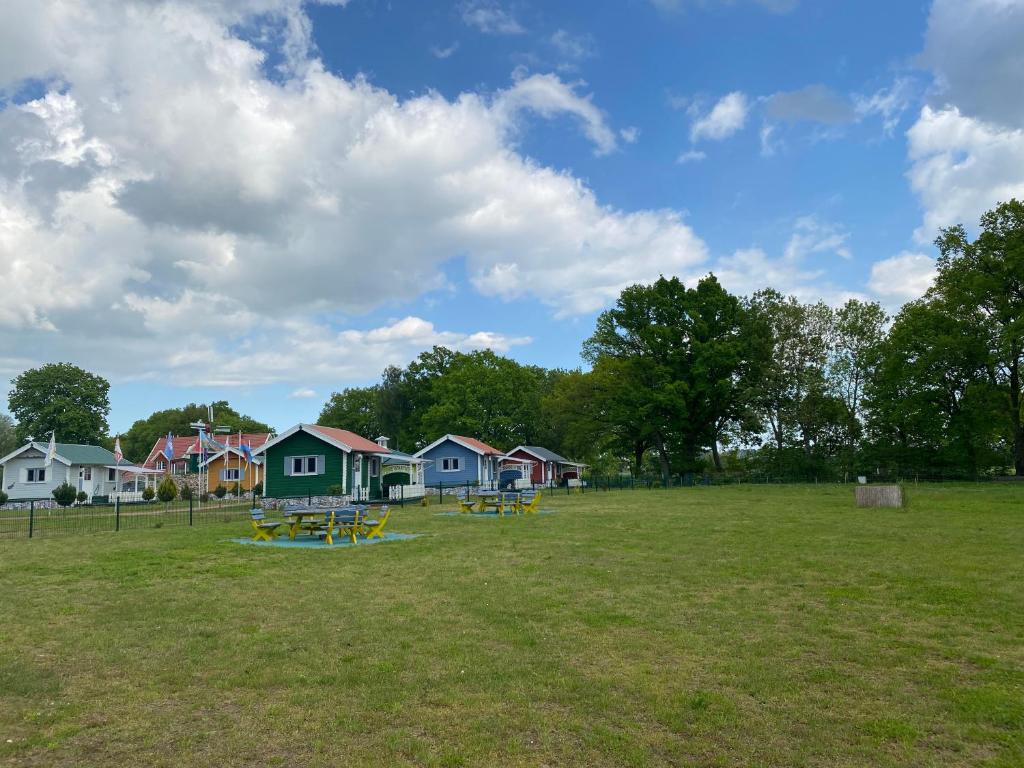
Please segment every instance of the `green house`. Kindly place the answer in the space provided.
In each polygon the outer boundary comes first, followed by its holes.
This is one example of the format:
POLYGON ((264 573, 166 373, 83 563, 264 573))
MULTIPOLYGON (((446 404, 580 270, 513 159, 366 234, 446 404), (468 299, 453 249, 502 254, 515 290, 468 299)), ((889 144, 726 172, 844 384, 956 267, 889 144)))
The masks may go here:
POLYGON ((389 455, 387 448, 347 430, 317 425, 298 424, 265 443, 253 454, 263 456, 264 476, 264 495, 269 498, 281 499, 336 495, 328 491, 340 487, 343 495, 350 495, 358 499, 381 499, 381 460, 389 455))

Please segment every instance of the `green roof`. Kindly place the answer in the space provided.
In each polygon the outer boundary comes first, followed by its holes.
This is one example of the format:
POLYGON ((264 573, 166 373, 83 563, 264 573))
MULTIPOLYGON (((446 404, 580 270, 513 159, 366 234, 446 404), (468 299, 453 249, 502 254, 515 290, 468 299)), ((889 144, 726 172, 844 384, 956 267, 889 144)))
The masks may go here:
MULTIPOLYGON (((72 464, 97 465, 115 465, 115 459, 114 454, 101 446, 56 443, 57 454, 72 464)), ((45 452, 48 447, 48 443, 36 443, 36 446, 45 452)))

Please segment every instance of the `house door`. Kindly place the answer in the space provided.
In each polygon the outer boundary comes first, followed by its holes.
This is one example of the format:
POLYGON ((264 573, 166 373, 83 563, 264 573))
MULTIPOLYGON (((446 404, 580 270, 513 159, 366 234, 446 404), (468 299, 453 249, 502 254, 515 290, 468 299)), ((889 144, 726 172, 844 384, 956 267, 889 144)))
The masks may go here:
POLYGON ((92 467, 80 467, 78 474, 78 491, 92 495, 92 467))
POLYGON ((357 454, 351 454, 354 466, 352 494, 358 499, 362 497, 359 495, 362 487, 362 456, 357 454))

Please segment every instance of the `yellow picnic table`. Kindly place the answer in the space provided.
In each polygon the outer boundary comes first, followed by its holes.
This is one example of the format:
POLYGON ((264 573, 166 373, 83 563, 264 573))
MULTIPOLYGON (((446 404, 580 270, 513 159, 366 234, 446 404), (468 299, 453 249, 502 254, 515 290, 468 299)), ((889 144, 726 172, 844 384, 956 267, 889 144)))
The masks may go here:
POLYGON ((500 516, 504 516, 506 510, 514 512, 518 512, 520 500, 520 493, 508 492, 492 491, 494 492, 482 492, 479 494, 481 511, 485 511, 492 506, 500 516))
MULTIPOLYGON (((285 513, 289 527, 289 539, 294 540, 299 531, 303 528, 303 520, 310 518, 317 518, 324 519, 325 509, 303 508, 300 509, 285 510, 285 513)), ((314 529, 312 524, 306 526, 312 535, 314 529)))

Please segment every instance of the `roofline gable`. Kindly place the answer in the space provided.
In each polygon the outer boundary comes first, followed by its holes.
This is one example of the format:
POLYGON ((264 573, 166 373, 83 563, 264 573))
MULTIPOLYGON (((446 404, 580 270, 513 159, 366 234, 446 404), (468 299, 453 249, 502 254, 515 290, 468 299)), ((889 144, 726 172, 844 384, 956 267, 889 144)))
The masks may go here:
MULTIPOLYGON (((418 458, 423 454, 442 444, 444 442, 449 440, 481 456, 488 455, 486 451, 481 450, 476 447, 465 442, 455 435, 450 434, 446 434, 429 445, 416 452, 413 456, 418 458)), ((499 453, 494 455, 501 455, 499 453)))
POLYGON ((315 425, 308 425, 303 423, 299 423, 280 434, 276 437, 267 441, 258 448, 252 451, 253 455, 263 453, 271 447, 281 442, 295 434, 302 431, 322 441, 347 453, 353 453, 352 447, 315 430, 315 425))
MULTIPOLYGON (((4 464, 8 461, 15 458, 30 448, 35 448, 46 454, 48 450, 49 444, 41 444, 33 441, 27 443, 6 456, 0 458, 0 465, 4 464)), ((61 455, 57 452, 55 459, 68 466, 72 466, 72 462, 61 455)))

